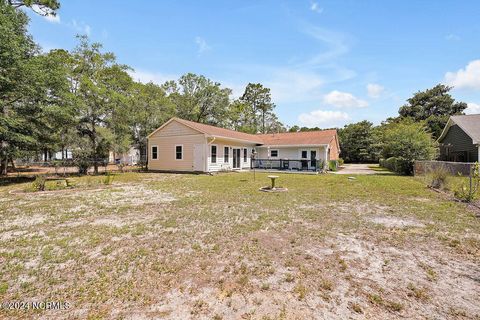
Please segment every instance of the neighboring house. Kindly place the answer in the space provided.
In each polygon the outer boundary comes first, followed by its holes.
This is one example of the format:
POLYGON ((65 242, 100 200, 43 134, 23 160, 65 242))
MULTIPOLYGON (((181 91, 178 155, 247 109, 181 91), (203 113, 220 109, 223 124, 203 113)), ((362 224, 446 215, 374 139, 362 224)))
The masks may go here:
POLYGON ((474 162, 479 161, 480 155, 480 114, 473 115, 465 115, 451 116, 448 121, 441 135, 438 140, 440 147, 440 160, 444 161, 465 162, 474 162))
POLYGON ((115 153, 114 151, 110 151, 109 154, 109 163, 122 164, 131 165, 135 165, 139 163, 141 159, 140 152, 139 148, 131 147, 127 152, 123 153, 115 153))
POLYGON ((41 157, 41 161, 45 162, 49 161, 58 160, 69 160, 73 159, 73 154, 71 150, 67 149, 66 149, 62 151, 54 152, 46 151, 42 153, 41 157))
POLYGON ((282 160, 287 159, 308 162, 304 170, 313 168, 308 164, 312 158, 324 164, 330 159, 338 159, 339 152, 337 135, 335 130, 330 130, 313 132, 287 133, 268 135, 254 135, 194 122, 176 118, 172 118, 148 136, 148 170, 210 172, 228 170, 250 169, 252 153, 255 152, 256 162, 271 159, 282 160), (281 137, 281 144, 276 138, 281 137))

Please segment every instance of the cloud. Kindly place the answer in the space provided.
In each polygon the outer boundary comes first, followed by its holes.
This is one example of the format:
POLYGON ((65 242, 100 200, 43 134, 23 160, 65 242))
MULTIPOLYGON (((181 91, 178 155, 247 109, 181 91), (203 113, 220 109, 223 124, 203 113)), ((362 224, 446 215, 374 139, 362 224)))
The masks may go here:
POLYGON ((472 103, 467 103, 467 109, 465 109, 465 113, 468 114, 480 114, 480 104, 472 103))
POLYGON ((384 87, 380 85, 376 84, 370 84, 372 83, 368 84, 367 83, 367 88, 368 96, 372 98, 379 98, 382 93, 383 93, 384 89, 384 87))
POLYGON ((200 55, 205 52, 211 50, 211 48, 207 43, 202 37, 197 36, 195 39, 195 43, 197 44, 198 48, 198 54, 200 55))
POLYGON ((299 115, 298 120, 303 126, 312 127, 335 127, 342 126, 351 119, 348 114, 344 112, 338 111, 319 110, 315 110, 308 113, 303 113, 299 115))
POLYGON ((320 27, 308 26, 304 31, 305 33, 322 42, 326 45, 327 49, 309 59, 305 64, 306 65, 313 66, 325 63, 345 54, 349 51, 349 46, 347 45, 347 41, 344 35, 340 33, 331 31, 320 27))
POLYGON ((40 6, 35 4, 31 6, 31 7, 33 11, 40 15, 47 21, 51 23, 60 23, 60 15, 49 8, 44 6, 40 6))
POLYGON ((87 34, 85 35, 90 36, 91 32, 91 27, 87 24, 83 22, 77 22, 74 18, 69 26, 78 32, 82 34, 87 34))
POLYGON ((461 69, 456 72, 447 72, 445 75, 445 81, 448 85, 453 86, 458 89, 466 88, 480 90, 480 60, 474 60, 469 63, 464 69, 461 69))
POLYGON ((327 104, 332 105, 338 108, 347 108, 351 107, 362 108, 368 106, 368 102, 364 100, 359 99, 350 93, 334 90, 324 96, 323 101, 327 104))
POLYGON ((180 77, 178 75, 168 74, 159 73, 151 72, 143 70, 140 70, 136 69, 138 70, 128 71, 128 72, 133 79, 134 80, 139 82, 144 83, 152 82, 156 84, 161 85, 170 80, 176 80, 180 77))
POLYGON ((315 12, 317 13, 321 13, 323 12, 323 8, 321 8, 317 2, 312 2, 310 8, 310 10, 315 12))
POLYGON ((460 36, 459 36, 455 34, 449 34, 445 36, 445 39, 451 41, 457 41, 461 40, 460 36))
POLYGON ((324 82, 322 77, 312 72, 300 70, 287 69, 279 69, 268 73, 272 75, 271 79, 264 81, 266 87, 270 88, 272 96, 275 102, 283 103, 288 102, 297 102, 303 99, 312 100, 321 98, 321 94, 320 90, 324 82))

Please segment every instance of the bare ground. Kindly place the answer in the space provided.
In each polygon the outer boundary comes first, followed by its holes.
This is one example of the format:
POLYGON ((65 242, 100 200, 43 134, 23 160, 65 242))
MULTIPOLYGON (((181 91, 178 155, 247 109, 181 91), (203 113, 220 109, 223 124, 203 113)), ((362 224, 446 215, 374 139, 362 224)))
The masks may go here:
POLYGON ((208 176, 144 174, 125 174, 107 188, 87 187, 73 191, 27 194, 8 194, 14 186, 1 189, 0 297, 2 301, 68 301, 71 307, 66 310, 36 311, 0 310, 0 315, 6 318, 91 319, 113 318, 134 319, 339 319, 480 319, 480 223, 464 204, 448 202, 410 178, 396 177, 363 177, 353 182, 339 176, 281 176, 282 182, 291 190, 286 194, 264 194, 257 191, 263 180, 253 182, 248 174, 208 176), (392 186, 386 198, 383 183, 392 186))

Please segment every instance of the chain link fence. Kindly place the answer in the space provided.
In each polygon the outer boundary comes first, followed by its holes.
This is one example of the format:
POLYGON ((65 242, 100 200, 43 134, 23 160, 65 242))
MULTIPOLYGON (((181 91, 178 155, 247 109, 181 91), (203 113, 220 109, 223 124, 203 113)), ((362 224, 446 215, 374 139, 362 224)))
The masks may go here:
POLYGON ((428 174, 438 170, 443 170, 447 171, 450 175, 459 176, 470 176, 474 163, 455 162, 439 161, 415 161, 414 166, 414 175, 419 176, 428 174))

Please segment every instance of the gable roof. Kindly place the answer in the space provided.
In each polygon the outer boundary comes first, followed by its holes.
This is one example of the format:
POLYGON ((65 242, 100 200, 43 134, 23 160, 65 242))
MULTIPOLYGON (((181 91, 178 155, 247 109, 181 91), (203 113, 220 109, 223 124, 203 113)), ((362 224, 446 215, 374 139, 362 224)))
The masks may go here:
POLYGON ((455 124, 459 126, 472 140, 474 144, 480 144, 480 114, 474 114, 470 115, 461 115, 451 116, 448 121, 441 135, 437 141, 440 142, 444 138, 448 131, 451 126, 455 124))
POLYGON ((157 132, 173 121, 175 121, 199 132, 213 137, 237 140, 263 145, 288 146, 300 146, 327 145, 334 141, 339 149, 339 144, 336 130, 309 131, 307 132, 291 132, 268 134, 250 134, 237 131, 204 124, 173 117, 146 137, 149 138, 157 132))
POLYGON ((163 125, 150 134, 148 138, 160 130, 168 124, 173 121, 175 121, 195 130, 201 133, 214 137, 245 141, 252 143, 260 144, 264 142, 256 135, 240 132, 233 130, 218 127, 186 120, 180 118, 174 117, 169 120, 163 125))
POLYGON ((264 134, 258 135, 263 141, 265 145, 285 146, 306 145, 315 145, 330 144, 333 140, 337 140, 336 142, 338 145, 338 141, 336 138, 337 134, 337 130, 323 130, 321 131, 292 132, 268 134, 264 134))

